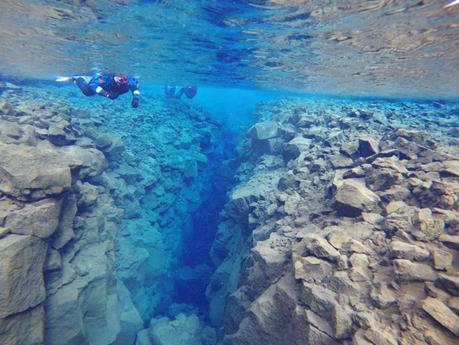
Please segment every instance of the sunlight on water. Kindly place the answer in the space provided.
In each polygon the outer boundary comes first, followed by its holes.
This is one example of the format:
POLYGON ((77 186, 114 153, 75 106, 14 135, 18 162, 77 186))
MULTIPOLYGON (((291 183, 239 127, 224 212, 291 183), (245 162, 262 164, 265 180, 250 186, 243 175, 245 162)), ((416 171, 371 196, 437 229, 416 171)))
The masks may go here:
POLYGON ((3 75, 51 79, 54 75, 74 73, 95 69, 123 71, 140 75, 143 81, 162 83, 192 82, 217 86, 250 87, 319 92, 377 95, 428 97, 456 97, 459 73, 459 6, 444 7, 448 1, 403 1, 389 0, 367 1, 324 1, 278 0, 224 1, 210 0, 188 1, 168 0, 62 1, 24 0, 3 0, 1 4, 0 71, 3 75))

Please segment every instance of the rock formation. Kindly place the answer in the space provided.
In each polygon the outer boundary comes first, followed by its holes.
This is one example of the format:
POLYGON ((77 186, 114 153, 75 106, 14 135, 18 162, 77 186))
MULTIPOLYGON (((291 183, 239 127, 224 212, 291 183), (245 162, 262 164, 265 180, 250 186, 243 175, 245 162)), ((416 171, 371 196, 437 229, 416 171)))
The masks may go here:
POLYGON ((114 247, 121 210, 115 206, 109 190, 97 181, 107 164, 105 156, 89 139, 81 135, 71 123, 71 108, 62 103, 56 104, 46 103, 46 97, 35 92, 25 92, 19 95, 6 91, 3 95, 8 101, 1 100, 0 129, 0 208, 1 225, 0 252, 1 259, 0 280, 2 288, 0 306, 0 343, 5 345, 70 344, 126 344, 135 342, 135 333, 142 328, 140 317, 135 313, 129 317, 131 335, 129 339, 123 338, 130 331, 123 328, 127 311, 121 305, 114 273, 114 247))
POLYGON ((217 266, 207 290, 210 306, 210 319, 213 327, 222 327, 224 336, 218 345, 293 344, 329 345, 334 344, 372 345, 387 344, 457 344, 459 319, 456 300, 458 283, 457 263, 459 182, 456 167, 459 161, 459 143, 446 135, 454 123, 454 115, 442 117, 426 105, 427 113, 418 114, 416 105, 379 104, 363 103, 365 110, 354 110, 340 102, 301 101, 285 100, 266 104, 258 109, 259 122, 248 131, 247 139, 239 145, 238 183, 231 192, 212 251, 212 258, 217 266))
MULTIPOLYGON (((223 129, 200 109, 178 101, 165 102, 154 95, 133 113, 114 102, 109 112, 102 102, 75 107, 58 96, 63 90, 9 87, 0 98, 0 343, 11 345, 69 344, 108 345, 286 345, 458 344, 459 336, 459 281, 458 268, 459 234, 459 142, 454 133, 457 126, 457 109, 453 104, 436 108, 427 103, 284 99, 261 104, 256 113, 256 122, 238 144, 234 157, 228 159, 223 129), (213 242, 209 256, 191 257, 213 242), (222 197, 231 182, 225 206, 216 217, 222 197), (202 225, 207 222, 216 228, 209 230, 202 225)), ((74 103, 80 99, 67 94, 74 103)))

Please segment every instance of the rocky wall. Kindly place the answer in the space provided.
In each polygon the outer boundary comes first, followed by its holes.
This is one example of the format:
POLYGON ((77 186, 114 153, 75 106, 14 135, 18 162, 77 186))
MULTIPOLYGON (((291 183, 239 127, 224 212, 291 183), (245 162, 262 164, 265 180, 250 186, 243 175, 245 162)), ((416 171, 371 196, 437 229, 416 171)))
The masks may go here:
POLYGON ((458 208, 459 170, 458 105, 375 102, 281 100, 264 104, 257 110, 258 121, 250 130, 238 149, 238 183, 229 195, 212 253, 213 262, 218 266, 207 288, 212 326, 222 329, 221 345, 290 344, 330 345, 335 344, 369 345, 392 344, 457 344, 459 340, 458 278, 459 248, 458 208))
POLYGON ((85 136, 70 122, 77 110, 41 90, 16 88, 5 89, 0 99, 0 285, 0 343, 5 345, 74 344, 129 344, 135 342, 135 334, 142 326, 140 318, 133 307, 119 302, 114 267, 115 240, 122 211, 115 206, 109 188, 100 183, 100 177, 107 165, 106 157, 96 146, 93 140, 85 136))

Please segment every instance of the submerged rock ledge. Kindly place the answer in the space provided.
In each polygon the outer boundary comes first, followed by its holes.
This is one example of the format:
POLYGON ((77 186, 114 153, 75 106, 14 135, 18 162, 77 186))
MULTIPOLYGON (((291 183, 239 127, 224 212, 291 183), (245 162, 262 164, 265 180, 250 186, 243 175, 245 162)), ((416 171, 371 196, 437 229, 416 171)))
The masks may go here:
POLYGON ((89 112, 71 107, 58 97, 32 88, 8 93, 0 101, 0 343, 11 345, 67 344, 112 345, 302 345, 457 344, 459 337, 459 142, 457 138, 458 108, 453 105, 436 108, 429 104, 404 103, 285 100, 263 103, 256 112, 257 121, 238 145, 234 158, 223 165, 237 169, 210 253, 211 264, 178 268, 184 237, 180 230, 189 229, 190 215, 213 191, 205 187, 212 175, 201 177, 215 152, 224 149, 218 142, 218 126, 200 111, 179 103, 163 108, 154 100, 138 118, 129 118, 117 107, 109 115, 96 105, 89 112), (190 303, 173 301, 181 287, 208 276, 213 271, 206 290, 208 316, 190 303), (164 123, 167 117, 176 117, 169 123, 164 123))

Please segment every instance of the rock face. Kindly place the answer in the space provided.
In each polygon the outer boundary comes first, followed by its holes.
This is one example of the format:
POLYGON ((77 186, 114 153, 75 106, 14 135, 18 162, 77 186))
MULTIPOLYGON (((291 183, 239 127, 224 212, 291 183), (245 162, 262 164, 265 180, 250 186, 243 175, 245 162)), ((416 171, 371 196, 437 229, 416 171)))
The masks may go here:
MULTIPOLYGON (((8 95, 11 103, 1 117, 2 126, 0 139, 0 343, 7 345, 115 344, 123 333, 129 334, 129 330, 122 328, 120 306, 114 273, 114 245, 120 211, 114 206, 109 189, 98 184, 97 179, 106 167, 105 155, 95 148, 75 145, 77 137, 83 139, 75 130, 64 113, 72 111, 63 104, 44 105, 34 100, 39 97, 34 89, 16 96, 8 95), (97 190, 97 197, 88 204, 86 193, 80 193, 83 180, 85 185, 97 190)), ((138 324, 130 327, 131 337, 121 344, 133 344, 138 324)))
POLYGON ((211 254, 217 268, 207 289, 211 324, 224 330, 218 345, 353 344, 458 344, 457 309, 458 279, 457 268, 458 204, 457 192, 459 185, 453 162, 459 157, 459 147, 445 135, 450 130, 430 115, 429 120, 437 142, 421 131, 423 120, 414 120, 417 106, 392 109, 398 116, 388 116, 384 105, 364 104, 368 108, 357 113, 373 114, 360 122, 345 104, 285 100, 266 104, 258 110, 260 124, 276 123, 279 128, 289 128, 289 136, 277 135, 276 140, 282 150, 260 152, 248 143, 240 143, 240 164, 236 179, 240 183, 230 192, 230 200, 222 213, 222 220, 211 254), (267 161, 280 163, 265 165, 267 161))

